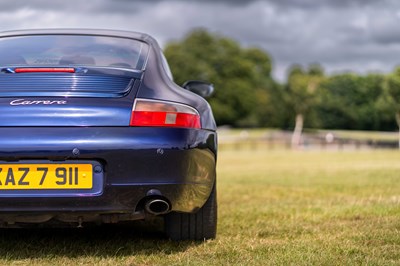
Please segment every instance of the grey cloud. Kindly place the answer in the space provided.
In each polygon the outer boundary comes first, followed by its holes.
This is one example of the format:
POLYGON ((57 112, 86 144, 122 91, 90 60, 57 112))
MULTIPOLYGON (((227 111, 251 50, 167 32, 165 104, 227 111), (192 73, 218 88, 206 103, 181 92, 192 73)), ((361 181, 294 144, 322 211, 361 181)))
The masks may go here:
POLYGON ((400 28, 398 27, 400 20, 400 15, 399 11, 387 11, 379 16, 371 20, 369 24, 369 33, 372 41, 384 45, 389 45, 394 44, 400 42, 400 28))
POLYGON ((88 1, 76 0, 63 1, 41 0, 29 1, 5 1, 0 10, 0 18, 3 22, 0 28, 6 30, 11 28, 54 27, 83 27, 110 28, 142 31, 152 34, 163 44, 170 40, 178 39, 195 27, 204 27, 210 30, 235 39, 247 46, 256 46, 265 49, 274 58, 275 74, 282 80, 285 74, 285 69, 292 63, 307 64, 311 62, 319 62, 329 71, 347 70, 351 68, 357 71, 379 70, 388 71, 398 64, 396 56, 400 51, 400 31, 398 25, 400 18, 400 2, 393 0, 233 0, 107 0, 88 1))
POLYGON ((6 1, 3 3, 1 5, 0 13, 13 12, 23 9, 47 10, 52 10, 52 9, 56 10, 63 9, 69 6, 73 7, 73 0, 72 2, 62 1, 56 2, 58 1, 40 0, 36 0, 32 1, 6 1))
POLYGON ((112 13, 116 12, 121 13, 136 12, 144 3, 145 5, 146 1, 119 1, 105 0, 87 1, 75 0, 63 1, 41 0, 33 0, 29 1, 9 1, 2 3, 0 13, 10 12, 14 12, 18 10, 25 9, 43 11, 71 12, 71 16, 75 13, 91 12, 112 13))
MULTIPOLYGON (((379 1, 371 0, 316 0, 272 0, 268 1, 279 7, 291 8, 314 9, 323 7, 324 8, 340 8, 359 7, 370 6, 371 4, 375 4, 379 1)), ((381 0, 378 4, 385 4, 385 2, 390 2, 390 0, 381 0)))
POLYGON ((314 9, 322 7, 346 8, 351 7, 358 7, 369 6, 372 4, 384 5, 386 4, 395 3, 394 0, 382 0, 378 1, 374 0, 172 0, 140 0, 136 1, 132 0, 116 0, 115 2, 131 3, 144 2, 148 3, 167 2, 180 2, 202 4, 206 4, 210 3, 215 4, 224 4, 230 6, 234 5, 243 6, 251 4, 255 2, 259 2, 283 8, 295 8, 314 9))

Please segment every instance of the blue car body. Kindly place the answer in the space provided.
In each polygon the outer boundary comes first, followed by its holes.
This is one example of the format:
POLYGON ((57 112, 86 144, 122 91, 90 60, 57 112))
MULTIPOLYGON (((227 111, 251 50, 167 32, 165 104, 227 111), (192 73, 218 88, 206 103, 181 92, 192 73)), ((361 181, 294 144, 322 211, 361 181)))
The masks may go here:
MULTIPOLYGON (((155 40, 146 34, 120 31, 88 30, 31 30, 27 31, 2 32, 0 37, 0 177, 2 167, 9 172, 0 178, 0 220, 4 226, 59 223, 81 225, 87 222, 102 222, 106 223, 142 219, 152 215, 160 215, 166 218, 166 232, 172 239, 203 239, 215 237, 216 217, 216 202, 215 197, 217 138, 215 121, 208 103, 201 97, 175 84, 172 80, 160 48, 155 40), (59 52, 72 54, 70 47, 57 50, 56 41, 72 37, 110 38, 140 42, 140 53, 134 55, 138 67, 94 65, 92 61, 73 63, 69 61, 56 60, 59 52), (11 189, 8 183, 25 184, 21 179, 23 175, 18 165, 38 165, 91 165, 93 182, 90 188, 33 188, 20 186, 11 189), (143 106, 170 103, 175 107, 198 113, 200 127, 171 126, 143 125, 130 125, 137 100, 145 102, 143 106), (7 47, 11 45, 24 47, 32 40, 33 45, 42 37, 51 42, 52 51, 47 46, 46 55, 40 60, 38 54, 44 53, 39 46, 28 53, 20 52, 18 58, 25 55, 23 63, 13 60, 7 47), (198 220, 200 216, 204 217, 201 232, 192 228, 199 225, 186 225, 185 221, 194 218, 198 220), (15 165, 14 172, 10 175, 9 165, 15 165), (185 227, 177 232, 177 227, 185 227)), ((112 51, 105 42, 94 55, 112 51)), ((88 51, 84 56, 72 55, 80 60, 92 52, 88 51)), ((89 45, 80 47, 83 51, 90 49, 89 45)), ((121 48, 122 54, 127 52, 121 48)))

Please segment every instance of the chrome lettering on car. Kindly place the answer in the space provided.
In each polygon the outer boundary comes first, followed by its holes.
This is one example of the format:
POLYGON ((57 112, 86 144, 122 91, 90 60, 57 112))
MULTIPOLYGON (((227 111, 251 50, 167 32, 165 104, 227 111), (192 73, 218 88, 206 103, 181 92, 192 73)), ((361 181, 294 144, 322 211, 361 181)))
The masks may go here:
POLYGON ((58 105, 62 105, 67 104, 67 101, 63 100, 57 100, 53 101, 47 100, 37 100, 31 101, 23 99, 17 99, 10 102, 10 105, 16 106, 19 105, 51 105, 55 104, 58 105))

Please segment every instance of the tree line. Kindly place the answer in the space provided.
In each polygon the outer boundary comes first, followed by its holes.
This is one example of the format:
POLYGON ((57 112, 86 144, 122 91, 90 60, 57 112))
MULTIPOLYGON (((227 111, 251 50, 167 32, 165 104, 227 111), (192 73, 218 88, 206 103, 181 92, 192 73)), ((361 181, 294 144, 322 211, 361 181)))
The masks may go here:
MULTIPOLYGON (((389 74, 373 74, 361 75, 353 73, 326 75, 322 67, 317 64, 312 64, 306 67, 298 65, 294 65, 289 69, 286 84, 280 84, 271 77, 272 65, 271 58, 268 53, 258 48, 250 48, 242 47, 239 43, 232 39, 214 34, 202 29, 197 29, 186 35, 181 41, 168 43, 165 48, 165 53, 177 84, 183 84, 187 79, 208 81, 214 84, 215 92, 208 100, 213 109, 214 115, 218 125, 228 125, 234 127, 270 127, 294 130, 301 134, 302 127, 311 128, 362 130, 393 131, 400 127, 400 67, 389 74)), ((292 142, 298 141, 295 133, 292 142)))

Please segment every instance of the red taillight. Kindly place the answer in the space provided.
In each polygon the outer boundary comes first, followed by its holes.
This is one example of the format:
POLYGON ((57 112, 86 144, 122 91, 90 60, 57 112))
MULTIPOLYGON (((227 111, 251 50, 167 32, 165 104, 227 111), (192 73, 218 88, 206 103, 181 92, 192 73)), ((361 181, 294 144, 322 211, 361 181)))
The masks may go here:
POLYGON ((200 117, 197 111, 193 108, 185 105, 161 101, 147 100, 141 99, 137 99, 134 106, 130 122, 130 126, 143 126, 166 127, 200 128, 201 128, 200 117))
POLYGON ((48 72, 55 73, 75 73, 75 68, 43 68, 37 67, 39 68, 15 68, 14 71, 16 73, 44 73, 48 72))
POLYGON ((132 114, 130 126, 150 126, 173 127, 181 127, 196 128, 200 128, 200 120, 198 115, 189 114, 181 113, 157 112, 141 111, 133 111, 132 114))

